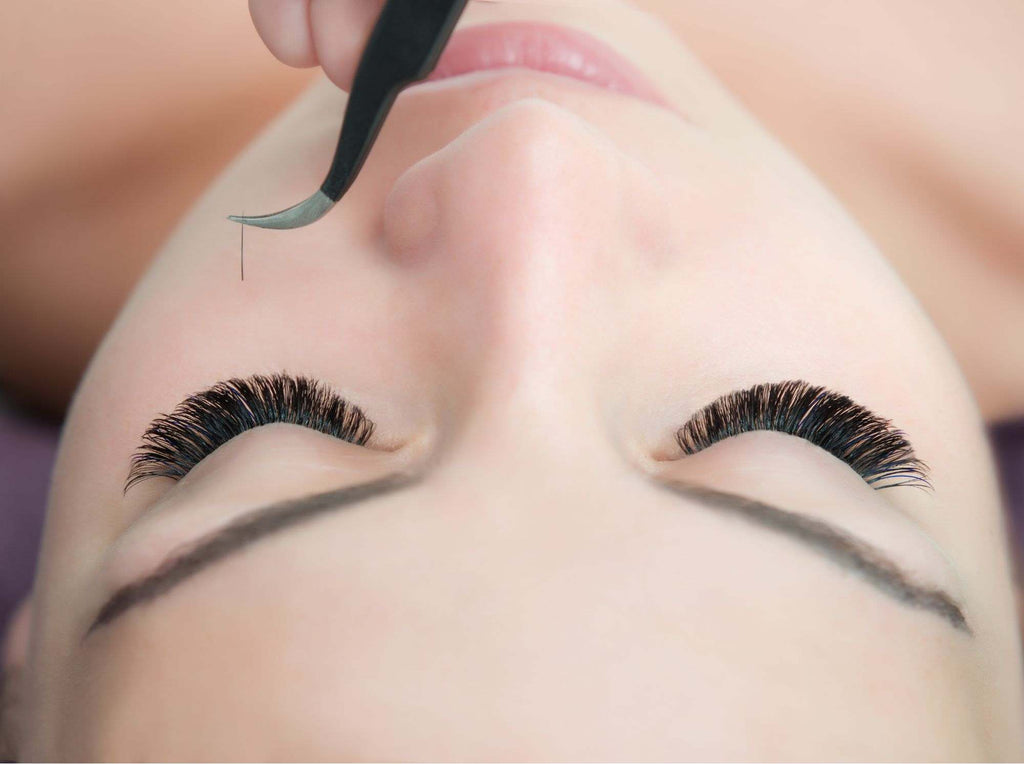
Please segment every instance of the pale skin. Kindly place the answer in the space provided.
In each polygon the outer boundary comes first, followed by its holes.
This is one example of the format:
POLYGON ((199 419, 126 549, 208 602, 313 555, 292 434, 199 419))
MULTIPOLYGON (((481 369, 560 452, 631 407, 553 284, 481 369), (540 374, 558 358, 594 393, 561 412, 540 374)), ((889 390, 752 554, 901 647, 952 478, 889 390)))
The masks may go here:
POLYGON ((344 93, 325 81, 307 93, 210 188, 157 257, 93 361, 70 413, 55 477, 32 615, 18 622, 27 685, 18 753, 26 758, 577 759, 1019 759, 1024 751, 1018 623, 998 492, 973 395, 940 334, 879 250, 827 191, 709 76, 661 19, 617 2, 601 2, 601 14, 558 3, 472 5, 464 23, 530 18, 573 24, 609 42, 650 75, 679 113, 544 75, 521 72, 421 87, 402 96, 358 185, 320 225, 286 233, 250 231, 246 282, 237 280, 237 231, 225 213, 276 209, 300 197, 333 148, 344 93), (740 436, 684 459, 671 435, 690 414, 722 393, 753 383, 802 378, 841 391, 898 423, 931 468, 934 490, 873 490, 844 464, 804 441, 770 432, 740 436), (156 478, 123 493, 126 465, 150 419, 223 377, 283 370, 315 376, 359 404, 379 427, 364 448, 285 424, 252 431, 216 451, 179 484, 156 478), (83 639, 91 619, 113 588, 151 570, 171 548, 262 504, 343 486, 406 468, 428 469, 421 485, 267 540, 83 639), (650 479, 682 478, 830 520, 885 550, 916 577, 954 591, 975 633, 969 638, 927 612, 904 608, 790 542, 652 488, 650 479))

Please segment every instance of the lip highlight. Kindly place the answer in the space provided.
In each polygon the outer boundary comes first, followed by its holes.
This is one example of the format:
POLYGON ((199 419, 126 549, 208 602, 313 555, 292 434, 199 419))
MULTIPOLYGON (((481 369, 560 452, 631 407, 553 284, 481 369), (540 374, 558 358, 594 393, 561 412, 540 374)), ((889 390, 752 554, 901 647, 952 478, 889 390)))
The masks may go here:
POLYGON ((506 22, 468 27, 455 33, 427 81, 437 81, 479 71, 518 67, 564 76, 645 100, 669 108, 668 102, 648 78, 631 63, 605 43, 590 35, 565 26, 532 22, 506 22))

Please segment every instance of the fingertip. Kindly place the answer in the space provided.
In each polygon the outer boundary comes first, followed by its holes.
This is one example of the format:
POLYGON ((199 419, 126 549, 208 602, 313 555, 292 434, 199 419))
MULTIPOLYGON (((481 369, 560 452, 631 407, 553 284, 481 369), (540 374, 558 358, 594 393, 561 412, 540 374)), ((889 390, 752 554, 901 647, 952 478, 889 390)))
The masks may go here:
POLYGON ((310 0, 310 27, 316 59, 329 79, 341 89, 350 91, 359 58, 367 42, 376 19, 379 15, 385 0, 310 0))
POLYGON ((310 0, 249 0, 249 11, 257 31, 264 43, 277 59, 290 66, 302 68, 316 66, 318 62, 312 36, 310 22, 310 0))

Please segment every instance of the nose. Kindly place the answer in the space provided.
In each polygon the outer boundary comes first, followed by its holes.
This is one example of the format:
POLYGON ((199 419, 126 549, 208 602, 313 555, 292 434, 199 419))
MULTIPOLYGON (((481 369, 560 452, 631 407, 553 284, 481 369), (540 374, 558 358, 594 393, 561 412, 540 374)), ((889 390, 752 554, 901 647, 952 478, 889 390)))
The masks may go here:
MULTIPOLYGON (((616 234, 622 213, 622 154, 611 141, 581 119, 554 104, 538 98, 526 98, 504 106, 401 175, 389 195, 385 210, 385 231, 391 251, 404 262, 445 271, 445 277, 475 283, 499 281, 506 297, 525 288, 563 291, 579 278, 593 277, 603 252, 593 244, 616 234)), ((516 309, 524 301, 501 307, 516 309)), ((489 300, 500 296, 489 291, 489 300)), ((505 312, 494 310, 495 318, 505 312)))
POLYGON ((617 341, 620 315, 656 271, 650 240, 651 199, 659 194, 654 174, 590 123, 556 104, 537 98, 526 98, 501 107, 436 153, 414 165, 397 179, 385 203, 384 228, 387 250, 415 286, 409 290, 422 304, 423 330, 435 333, 423 343, 445 351, 444 378, 454 415, 462 420, 463 443, 474 445, 474 460, 490 457, 520 464, 526 452, 551 464, 579 457, 579 443, 608 440, 600 425, 601 373, 617 341), (573 443, 568 453, 557 444, 573 443), (551 437, 570 431, 573 437, 551 437))

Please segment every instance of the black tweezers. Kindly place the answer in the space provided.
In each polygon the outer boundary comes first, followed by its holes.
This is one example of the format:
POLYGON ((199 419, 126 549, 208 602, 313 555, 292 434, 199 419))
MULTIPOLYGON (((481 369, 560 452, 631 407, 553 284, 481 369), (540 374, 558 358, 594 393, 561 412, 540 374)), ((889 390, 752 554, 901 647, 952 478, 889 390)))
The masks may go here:
POLYGON ((362 56, 355 76, 334 158, 326 178, 318 191, 304 201, 277 213, 253 217, 229 215, 231 221, 264 228, 285 229, 298 228, 314 222, 326 214, 353 184, 365 161, 396 98, 405 87, 428 76, 432 72, 469 0, 387 0, 362 56))

